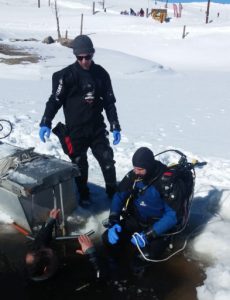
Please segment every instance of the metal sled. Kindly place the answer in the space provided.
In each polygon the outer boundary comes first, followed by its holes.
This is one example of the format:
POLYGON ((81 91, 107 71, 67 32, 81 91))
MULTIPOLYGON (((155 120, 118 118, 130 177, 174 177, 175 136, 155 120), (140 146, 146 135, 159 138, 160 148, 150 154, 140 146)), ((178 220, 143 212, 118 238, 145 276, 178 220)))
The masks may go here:
POLYGON ((64 237, 68 239, 68 226, 66 226, 66 216, 70 215, 77 207, 76 192, 74 178, 80 175, 79 170, 76 165, 66 161, 58 159, 52 156, 42 155, 34 152, 32 148, 28 149, 24 149, 0 142, 0 209, 11 217, 18 226, 26 230, 32 238, 39 228, 42 223, 47 219, 50 208, 61 208, 61 222, 60 226, 61 230, 56 238, 64 237))

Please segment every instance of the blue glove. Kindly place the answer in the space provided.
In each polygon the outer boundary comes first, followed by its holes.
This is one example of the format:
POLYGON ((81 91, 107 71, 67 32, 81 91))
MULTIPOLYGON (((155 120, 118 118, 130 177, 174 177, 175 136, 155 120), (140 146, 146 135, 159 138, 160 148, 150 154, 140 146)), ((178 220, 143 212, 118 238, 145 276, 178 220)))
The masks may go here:
POLYGON ((108 237, 109 243, 113 245, 116 244, 119 238, 118 234, 116 233, 121 232, 122 229, 120 225, 118 224, 116 224, 108 230, 108 237))
POLYGON ((45 135, 48 139, 50 137, 51 129, 46 126, 41 126, 40 129, 39 134, 41 141, 45 143, 46 142, 45 137, 45 135))
POLYGON ((120 141, 121 140, 121 136, 120 131, 116 130, 113 130, 113 136, 114 140, 113 141, 113 145, 117 145, 120 141))
POLYGON ((132 237, 131 242, 134 246, 138 246, 137 245, 141 248, 145 247, 147 244, 148 243, 146 237, 144 233, 143 232, 141 233, 135 233, 134 235, 135 237, 136 238, 132 237))

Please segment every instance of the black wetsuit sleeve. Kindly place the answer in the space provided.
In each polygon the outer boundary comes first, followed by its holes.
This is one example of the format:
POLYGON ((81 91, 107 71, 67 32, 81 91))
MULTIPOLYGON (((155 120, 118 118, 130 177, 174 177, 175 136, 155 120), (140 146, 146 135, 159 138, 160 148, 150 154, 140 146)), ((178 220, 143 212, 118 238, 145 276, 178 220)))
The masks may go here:
POLYGON ((92 267, 94 272, 94 276, 93 277, 97 279, 98 279, 102 276, 101 272, 101 268, 98 256, 97 255, 95 247, 92 247, 88 249, 85 253, 87 256, 92 267))
POLYGON ((40 123, 40 126, 46 126, 50 128, 52 127, 52 121, 58 111, 62 106, 64 103, 66 97, 66 93, 65 80, 62 70, 58 72, 54 73, 52 77, 52 93, 51 95, 46 103, 44 114, 40 123))
POLYGON ((49 218, 45 224, 43 224, 43 225, 36 236, 35 239, 32 244, 32 250, 37 250, 42 247, 48 247, 52 239, 52 234, 54 226, 55 226, 56 220, 52 218, 49 218))
POLYGON ((108 73, 104 70, 105 71, 104 75, 103 90, 103 99, 104 107, 106 114, 108 120, 110 124, 110 131, 116 130, 120 131, 121 129, 118 119, 117 110, 115 105, 116 101, 113 90, 110 77, 108 73))

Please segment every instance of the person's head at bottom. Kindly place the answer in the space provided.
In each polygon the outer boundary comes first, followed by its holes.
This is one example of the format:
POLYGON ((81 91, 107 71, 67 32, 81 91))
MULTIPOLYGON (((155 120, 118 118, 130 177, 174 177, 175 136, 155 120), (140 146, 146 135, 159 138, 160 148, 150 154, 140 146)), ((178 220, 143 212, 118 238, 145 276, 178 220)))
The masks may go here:
POLYGON ((54 275, 58 267, 58 260, 56 255, 52 249, 50 248, 45 248, 45 247, 36 251, 32 251, 28 252, 25 258, 25 259, 27 274, 29 278, 30 279, 34 281, 43 281, 47 279, 48 279, 54 275))

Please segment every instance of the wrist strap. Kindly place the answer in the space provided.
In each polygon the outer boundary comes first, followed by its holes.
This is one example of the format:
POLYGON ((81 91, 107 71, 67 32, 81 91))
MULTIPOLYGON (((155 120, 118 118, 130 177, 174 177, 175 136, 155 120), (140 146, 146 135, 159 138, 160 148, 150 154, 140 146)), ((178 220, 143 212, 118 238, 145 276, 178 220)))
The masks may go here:
POLYGON ((157 238, 157 234, 153 228, 150 228, 149 230, 145 232, 146 239, 149 241, 153 241, 152 240, 157 238))

